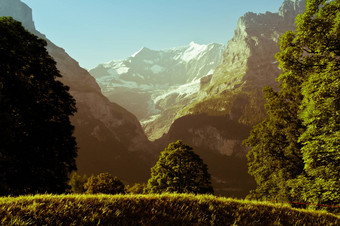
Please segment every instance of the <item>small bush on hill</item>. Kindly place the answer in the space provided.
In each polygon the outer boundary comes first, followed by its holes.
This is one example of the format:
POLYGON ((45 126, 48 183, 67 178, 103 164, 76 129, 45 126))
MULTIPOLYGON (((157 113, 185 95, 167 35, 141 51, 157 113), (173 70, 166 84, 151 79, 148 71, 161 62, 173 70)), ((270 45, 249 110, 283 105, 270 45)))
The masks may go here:
POLYGON ((123 194, 125 193, 124 189, 125 187, 123 183, 116 177, 113 177, 111 174, 107 173, 102 173, 96 176, 91 176, 88 180, 84 185, 85 190, 86 188, 86 193, 91 194, 95 194, 99 193, 106 194, 123 194))

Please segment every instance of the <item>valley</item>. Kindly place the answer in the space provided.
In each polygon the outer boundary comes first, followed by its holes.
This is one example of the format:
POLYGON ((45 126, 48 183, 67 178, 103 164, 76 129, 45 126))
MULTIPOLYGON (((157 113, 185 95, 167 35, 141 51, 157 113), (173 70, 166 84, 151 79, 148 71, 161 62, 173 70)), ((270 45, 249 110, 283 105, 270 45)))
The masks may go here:
POLYGON ((211 175, 216 194, 220 195, 244 198, 255 185, 254 179, 248 174, 246 154, 249 149, 242 145, 242 140, 248 137, 251 127, 266 118, 262 88, 268 85, 273 87, 277 85, 276 78, 281 72, 274 55, 279 51, 279 37, 286 31, 295 29, 294 18, 304 10, 304 1, 284 1, 278 13, 247 13, 239 19, 232 38, 226 45, 214 43, 200 44, 193 42, 183 46, 159 50, 154 50, 144 47, 126 59, 103 63, 88 71, 80 67, 77 61, 72 58, 61 48, 55 45, 36 29, 32 17, 32 10, 19 0, 1 2, 7 7, 0 11, 1 16, 11 16, 23 22, 26 29, 47 41, 49 54, 56 60, 58 69, 63 76, 60 80, 70 87, 70 92, 76 100, 78 111, 72 118, 78 145, 77 167, 80 173, 92 174, 102 172, 109 172, 130 184, 137 182, 144 182, 150 177, 150 169, 156 161, 160 152, 170 143, 180 139, 192 147, 207 164, 211 175), (8 7, 15 2, 15 7, 8 7))

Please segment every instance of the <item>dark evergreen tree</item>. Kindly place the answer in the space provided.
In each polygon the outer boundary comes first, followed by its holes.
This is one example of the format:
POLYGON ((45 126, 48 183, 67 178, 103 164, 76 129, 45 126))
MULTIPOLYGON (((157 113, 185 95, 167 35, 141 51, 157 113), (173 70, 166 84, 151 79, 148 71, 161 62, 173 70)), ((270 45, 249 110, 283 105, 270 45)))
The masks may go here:
POLYGON ((167 148, 163 151, 157 163, 151 170, 151 177, 148 182, 147 191, 151 193, 159 193, 168 192, 187 193, 204 194, 206 193, 213 194, 213 189, 211 185, 210 177, 207 166, 198 155, 193 152, 191 147, 180 141, 169 144, 167 148))
POLYGON ((19 22, 4 16, 0 21, 0 153, 0 195, 38 193, 62 193, 67 189, 68 176, 76 167, 75 158, 77 154, 76 141, 72 134, 74 129, 70 122, 70 117, 76 110, 75 101, 69 93, 69 88, 56 79, 62 77, 56 67, 56 63, 49 55, 46 49, 47 42, 39 38, 25 30, 19 22))
POLYGON ((301 201, 319 204, 338 205, 340 198, 340 144, 339 140, 340 134, 340 103, 339 98, 340 88, 340 76, 339 72, 340 60, 340 30, 340 0, 329 1, 325 0, 307 0, 305 13, 297 17, 297 32, 286 32, 281 38, 280 44, 281 52, 277 54, 277 58, 283 71, 278 79, 281 83, 279 92, 275 92, 270 88, 265 88, 267 102, 266 107, 269 118, 254 127, 249 138, 244 142, 252 148, 248 154, 249 164, 249 171, 256 179, 258 186, 252 193, 251 197, 255 198, 285 201, 301 201))

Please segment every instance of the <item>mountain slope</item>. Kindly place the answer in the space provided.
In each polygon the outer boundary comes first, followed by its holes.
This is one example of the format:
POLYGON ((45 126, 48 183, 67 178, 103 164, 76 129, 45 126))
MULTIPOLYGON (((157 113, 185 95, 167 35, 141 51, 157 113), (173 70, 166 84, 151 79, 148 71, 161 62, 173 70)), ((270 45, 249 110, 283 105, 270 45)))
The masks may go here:
POLYGON ((21 20, 28 30, 38 36, 48 41, 47 50, 57 63, 57 67, 63 77, 60 80, 65 84, 69 86, 71 95, 76 99, 76 104, 78 111, 71 120, 75 127, 75 134, 79 148, 77 160, 77 166, 80 172, 90 174, 102 172, 109 172, 117 176, 126 181, 132 182, 145 180, 149 175, 149 170, 153 163, 152 146, 145 135, 141 126, 136 117, 126 110, 118 105, 110 102, 107 98, 103 96, 95 79, 62 49, 56 46, 43 35, 35 30, 31 9, 19 0, 2 0, 0 3, 0 16, 11 16, 15 19, 21 20))

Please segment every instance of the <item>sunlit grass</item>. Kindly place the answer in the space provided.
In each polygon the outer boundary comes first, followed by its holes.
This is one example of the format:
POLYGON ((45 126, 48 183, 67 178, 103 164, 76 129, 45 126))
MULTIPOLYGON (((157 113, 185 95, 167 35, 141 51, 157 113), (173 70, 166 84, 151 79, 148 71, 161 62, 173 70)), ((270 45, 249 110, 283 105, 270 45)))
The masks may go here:
POLYGON ((61 224, 68 225, 82 225, 86 224, 91 225, 102 224, 137 225, 162 225, 166 224, 179 225, 195 225, 199 224, 220 225, 252 225, 256 224, 267 225, 340 225, 340 217, 326 212, 318 211, 310 211, 292 208, 287 204, 283 204, 245 200, 239 200, 209 195, 177 194, 143 195, 135 195, 131 194, 123 195, 47 195, 43 195, 12 197, 6 197, 0 198, 0 224, 19 225, 57 225, 61 224))

